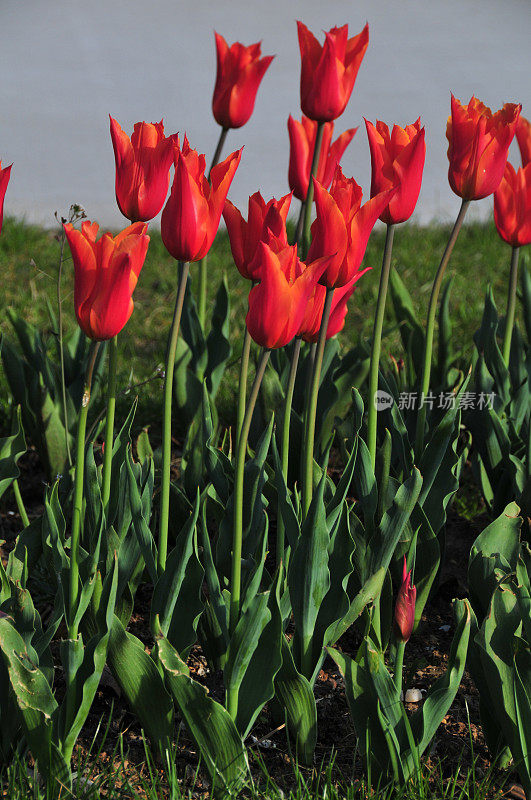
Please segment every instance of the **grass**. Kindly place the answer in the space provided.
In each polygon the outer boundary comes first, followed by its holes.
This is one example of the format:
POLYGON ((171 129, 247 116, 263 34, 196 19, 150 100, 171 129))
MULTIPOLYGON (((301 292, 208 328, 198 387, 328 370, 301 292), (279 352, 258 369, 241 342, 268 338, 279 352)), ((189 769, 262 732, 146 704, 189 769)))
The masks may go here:
MULTIPOLYGON (((148 255, 135 292, 135 312, 119 339, 119 385, 124 389, 129 385, 138 383, 139 409, 137 420, 159 427, 161 405, 161 385, 159 369, 164 363, 166 340, 171 320, 177 284, 177 265, 165 250, 159 233, 153 230, 148 255)), ((3 290, 0 297, 0 333, 10 337, 12 333, 5 311, 9 306, 34 324, 52 333, 46 300, 55 311, 59 252, 58 230, 47 230, 12 219, 6 219, 0 238, 0 269, 3 279, 3 290)), ((461 233, 447 274, 455 277, 451 304, 456 350, 462 350, 465 361, 471 357, 473 349, 472 335, 479 325, 486 287, 491 282, 500 312, 504 307, 511 249, 499 239, 493 224, 469 223, 461 233)), ((396 230, 393 262, 409 290, 419 319, 424 322, 433 277, 448 236, 448 228, 436 226, 422 228, 404 224, 396 230)), ((226 373, 220 397, 221 414, 231 416, 238 375, 237 360, 245 320, 248 285, 233 265, 227 235, 221 232, 209 256, 209 308, 224 271, 227 276, 231 297, 231 337, 234 349, 232 366, 226 373)), ((362 278, 352 299, 344 330, 340 337, 345 348, 361 338, 369 339, 371 335, 385 231, 377 230, 370 239, 364 263, 374 268, 362 278)), ((73 268, 67 246, 62 289, 65 335, 76 325, 73 310, 73 268)), ((382 349, 383 358, 402 355, 389 302, 386 323, 388 334, 382 349)), ((8 396, 5 380, 0 377, 0 403, 6 404, 8 396)), ((130 403, 130 397, 122 402, 122 412, 130 403)), ((191 272, 194 281, 197 271, 192 264, 191 272)))
MULTIPOLYGON (((468 768, 453 766, 450 775, 443 761, 430 768, 423 766, 422 771, 405 786, 398 788, 391 785, 368 784, 366 780, 354 780, 338 777, 333 753, 327 761, 312 769, 302 769, 291 761, 280 783, 271 776, 260 755, 250 754, 255 779, 233 796, 246 800, 479 800, 500 800, 504 795, 504 783, 496 777, 492 768, 483 774, 476 770, 475 764, 468 768)), ((205 800, 219 800, 220 795, 211 791, 203 782, 200 767, 190 768, 183 777, 178 777, 176 769, 165 775, 155 764, 146 743, 144 763, 132 764, 123 748, 123 740, 119 740, 113 752, 101 759, 105 737, 98 747, 78 758, 74 768, 74 779, 72 791, 63 785, 58 796, 63 800, 96 800, 101 797, 110 800, 190 800, 201 797, 205 800)), ((57 800, 57 794, 47 791, 20 758, 16 757, 11 764, 0 772, 0 796, 12 800, 57 800)))

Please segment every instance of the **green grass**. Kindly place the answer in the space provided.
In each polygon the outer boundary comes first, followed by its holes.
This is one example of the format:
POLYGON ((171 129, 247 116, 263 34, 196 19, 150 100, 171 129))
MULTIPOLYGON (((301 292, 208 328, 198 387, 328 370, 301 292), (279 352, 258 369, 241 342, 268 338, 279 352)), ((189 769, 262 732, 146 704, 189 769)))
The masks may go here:
MULTIPOLYGON (((146 261, 134 296, 135 312, 119 339, 119 385, 123 390, 130 384, 143 383, 135 391, 139 397, 137 421, 158 428, 161 408, 161 380, 156 371, 164 364, 166 340, 172 316, 177 284, 177 264, 166 252, 158 232, 153 231, 146 261)), ((3 290, 0 296, 0 333, 12 337, 5 311, 10 306, 29 321, 52 333, 46 299, 56 311, 56 299, 59 250, 58 231, 49 231, 6 218, 0 239, 0 269, 3 281, 3 290)), ((500 313, 504 308, 511 249, 499 239, 493 224, 469 223, 461 232, 448 271, 454 278, 451 306, 456 350, 462 350, 465 360, 471 359, 473 349, 472 335, 479 325, 487 285, 491 282, 500 313)), ((441 226, 421 228, 404 224, 396 230, 393 261, 412 296, 419 319, 424 323, 432 280, 448 236, 448 228, 441 226)), ((244 324, 249 286, 233 265, 227 235, 220 232, 209 256, 209 304, 213 299, 223 273, 227 275, 231 296, 231 336, 234 350, 232 367, 226 373, 220 396, 221 416, 231 417, 238 374, 237 361, 244 324)), ((340 338, 345 347, 355 343, 360 336, 369 339, 371 335, 385 231, 379 230, 371 236, 364 263, 374 268, 359 281, 357 291, 351 300, 345 328, 340 338)), ((73 309, 73 268, 67 246, 62 288, 65 334, 76 324, 73 309)), ((386 323, 388 335, 382 344, 382 359, 402 354, 389 302, 386 323)), ((0 407, 8 401, 7 386, 0 375, 0 407)), ((124 413, 131 399, 122 397, 120 413, 124 413)), ((194 280, 198 270, 192 264, 191 271, 194 280)))

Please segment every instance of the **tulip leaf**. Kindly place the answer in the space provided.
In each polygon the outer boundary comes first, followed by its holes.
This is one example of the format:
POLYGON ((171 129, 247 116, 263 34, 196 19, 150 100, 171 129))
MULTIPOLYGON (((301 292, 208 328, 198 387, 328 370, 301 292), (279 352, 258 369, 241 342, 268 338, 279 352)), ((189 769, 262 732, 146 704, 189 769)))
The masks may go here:
POLYGON ((226 797, 238 792, 248 777, 248 763, 243 742, 232 719, 223 706, 213 700, 202 685, 192 679, 186 666, 170 643, 162 635, 157 638, 157 656, 163 670, 167 686, 183 719, 190 734, 196 743, 212 780, 214 793, 224 790, 226 797))
POLYGON ((21 409, 19 405, 16 414, 16 430, 14 434, 8 437, 0 439, 0 498, 20 474, 17 464, 17 460, 26 452, 26 444, 21 419, 21 409))

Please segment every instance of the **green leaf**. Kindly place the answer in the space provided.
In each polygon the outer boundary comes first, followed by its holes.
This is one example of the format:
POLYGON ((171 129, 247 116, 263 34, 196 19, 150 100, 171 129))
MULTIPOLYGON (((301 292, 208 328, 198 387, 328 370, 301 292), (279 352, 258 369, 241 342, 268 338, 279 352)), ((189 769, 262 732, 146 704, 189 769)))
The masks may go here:
POLYGON ((410 723, 417 744, 419 756, 423 754, 448 711, 457 693, 465 667, 471 624, 471 609, 465 600, 461 607, 462 611, 452 642, 445 673, 430 688, 421 707, 411 718, 410 723))
POLYGON ((233 721, 225 708, 208 696, 206 688, 190 677, 188 669, 168 640, 161 636, 157 639, 157 656, 163 669, 167 685, 189 732, 199 749, 214 786, 214 791, 224 789, 224 796, 228 796, 239 791, 248 778, 248 766, 244 745, 233 721))
POLYGON ((154 745, 163 753, 167 750, 172 737, 173 721, 173 706, 171 698, 167 691, 160 673, 153 659, 145 650, 141 641, 126 631, 119 619, 114 616, 108 648, 108 663, 130 706, 154 745))
POLYGON ((317 712, 313 690, 308 680, 297 671, 290 648, 284 636, 282 642, 282 666, 275 678, 275 694, 285 713, 288 733, 295 737, 295 747, 297 755, 304 764, 312 764, 317 736, 317 712))
POLYGON ((26 444, 21 419, 21 409, 19 405, 16 414, 16 432, 11 436, 0 439, 0 498, 20 474, 17 464, 17 462, 22 455, 26 452, 26 444))

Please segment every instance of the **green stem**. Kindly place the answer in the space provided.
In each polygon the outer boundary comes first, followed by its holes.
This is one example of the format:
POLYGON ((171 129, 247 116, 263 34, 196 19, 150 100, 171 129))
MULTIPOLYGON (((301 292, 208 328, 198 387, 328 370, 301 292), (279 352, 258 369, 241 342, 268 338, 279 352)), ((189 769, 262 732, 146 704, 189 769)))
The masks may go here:
POLYGON ((417 462, 420 457, 424 446, 424 432, 426 420, 426 405, 422 400, 428 393, 430 381, 434 332, 438 298, 445 271, 467 211, 471 201, 463 199, 461 206, 434 280, 429 303, 426 333, 424 360, 420 386, 419 409, 417 419, 415 447, 415 455, 417 462))
POLYGON ((74 488, 74 499, 71 538, 70 567, 69 618, 69 626, 68 633, 70 639, 77 639, 78 630, 74 620, 79 588, 79 547, 83 502, 84 456, 86 427, 94 366, 100 342, 93 342, 86 375, 81 408, 79 412, 76 453, 74 488))
POLYGON ((61 379, 64 424, 66 449, 69 467, 72 467, 72 458, 70 449, 67 402, 66 401, 66 386, 64 360, 63 337, 63 327, 62 308, 61 287, 62 271, 64 256, 65 241, 66 237, 64 227, 61 226, 62 230, 60 248, 60 254, 57 285, 58 323, 58 335, 60 359, 61 379))
POLYGON ((295 237, 295 244, 300 245, 301 243, 301 239, 303 227, 304 218, 305 202, 302 200, 299 215, 296 228, 295 237))
MULTIPOLYGON (((294 345, 284 405, 282 427, 282 449, 281 453, 282 473, 287 487, 288 480, 289 458, 290 429, 291 413, 294 390, 302 339, 297 338, 294 345)), ((279 568, 284 556, 285 538, 285 532, 283 520, 280 511, 280 502, 277 511, 276 563, 279 568)))
POLYGON ((402 691, 403 671, 404 654, 405 650, 406 642, 400 639, 396 644, 396 655, 394 667, 394 679, 396 690, 399 696, 402 691))
POLYGON ((311 168, 307 193, 304 209, 303 236, 302 241, 302 259, 305 259, 309 248, 310 240, 310 231, 312 207, 314 191, 312 178, 316 173, 319 160, 325 122, 318 122, 311 168))
MULTIPOLYGON (((207 299, 208 280, 207 255, 199 263, 199 287, 198 310, 198 317, 203 331, 205 327, 207 299)), ((220 135, 208 174, 209 181, 212 170, 219 161, 228 130, 222 127, 220 135)))
POLYGON ((368 439, 368 446, 372 467, 374 472, 376 462, 377 416, 376 395, 378 388, 379 365, 381 349, 381 341, 389 279, 394 233, 394 225, 388 223, 382 266, 373 332, 369 378, 369 395, 367 435, 368 439))
POLYGON ((158 564, 159 574, 164 571, 166 563, 168 536, 171 462, 171 434, 172 412, 173 379, 176 350, 189 270, 189 263, 180 263, 180 277, 172 324, 168 341, 165 369, 163 403, 162 463, 159 534, 158 549, 158 564))
POLYGON ((114 425, 116 398, 117 347, 117 336, 114 336, 109 342, 108 384, 107 403, 107 410, 104 443, 105 441, 105 445, 103 467, 103 484, 102 499, 105 516, 108 517, 108 508, 110 496, 112 464, 113 445, 114 439, 114 425))
POLYGON ((240 370, 237 407, 237 420, 235 442, 235 453, 237 453, 239 439, 243 424, 246 407, 247 382, 249 361, 251 345, 251 337, 246 326, 245 331, 240 364, 240 370))
POLYGON ((218 164, 221 154, 229 129, 225 128, 222 128, 220 134, 214 155, 209 169, 208 178, 210 181, 210 176, 213 168, 218 164))
POLYGON ((17 478, 13 480, 13 488, 15 499, 21 520, 24 528, 28 527, 30 523, 25 507, 21 494, 17 478))
POLYGON ((312 379, 309 394, 309 398, 305 423, 304 459, 303 492, 303 518, 307 515, 311 502, 313 490, 313 462, 316 416, 318 395, 322 363, 334 290, 327 287, 323 311, 312 374, 312 379))
MULTIPOLYGON (((234 511, 231 574, 231 589, 229 631, 232 636, 239 620, 241 587, 241 565, 243 530, 244 470, 248 436, 253 413, 262 380, 270 354, 270 350, 263 350, 256 372, 255 378, 247 406, 243 423, 238 442, 234 489, 234 511)), ((238 691, 230 688, 227 693, 227 709, 232 718, 236 717, 238 702, 238 691)))
POLYGON ((502 350, 503 358, 507 367, 509 364, 511 343, 514 324, 516 302, 518 269, 519 247, 513 247, 511 259, 510 274, 504 336, 502 350))

